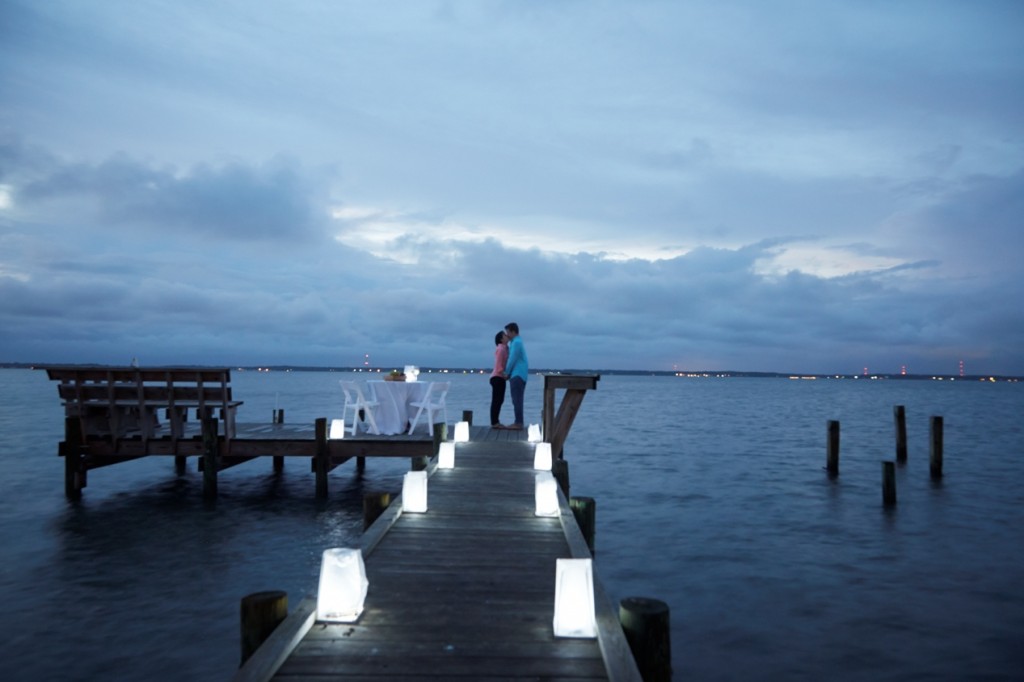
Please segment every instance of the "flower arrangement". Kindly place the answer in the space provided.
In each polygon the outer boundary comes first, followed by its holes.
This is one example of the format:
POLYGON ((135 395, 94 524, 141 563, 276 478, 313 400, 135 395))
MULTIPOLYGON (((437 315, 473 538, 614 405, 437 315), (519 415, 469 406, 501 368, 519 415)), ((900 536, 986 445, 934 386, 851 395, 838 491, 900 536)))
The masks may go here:
POLYGON ((397 369, 393 369, 389 374, 385 376, 385 381, 405 381, 405 375, 397 369))

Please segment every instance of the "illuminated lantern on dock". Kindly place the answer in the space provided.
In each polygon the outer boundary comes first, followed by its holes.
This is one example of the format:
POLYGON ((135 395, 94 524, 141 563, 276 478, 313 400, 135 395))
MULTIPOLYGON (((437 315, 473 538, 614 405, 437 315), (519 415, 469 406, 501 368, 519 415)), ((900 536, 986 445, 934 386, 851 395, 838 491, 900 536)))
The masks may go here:
POLYGON ((455 444, 452 442, 442 442, 439 447, 438 458, 438 469, 455 469, 455 444))
POLYGON ((538 442, 535 447, 535 455, 533 468, 536 470, 549 471, 552 469, 552 455, 551 444, 546 442, 538 442))
POLYGON ((428 481, 428 475, 425 470, 407 472, 404 477, 402 493, 402 512, 425 513, 427 509, 428 481))
POLYGON ((541 441, 542 439, 540 427, 538 424, 530 424, 528 427, 528 442, 536 443, 541 441))
POLYGON ((592 560, 588 558, 580 559, 558 558, 556 562, 556 576, 553 626, 555 637, 592 638, 597 637, 595 611, 592 560))
POLYGON ((535 481, 535 515, 551 517, 559 516, 560 512, 557 489, 557 483, 553 475, 548 471, 536 474, 535 481))
POLYGON ((454 438, 454 442, 469 442, 469 421, 460 421, 455 424, 454 438))
POLYGON ((355 623, 361 614, 368 589, 368 582, 361 550, 349 548, 331 548, 323 552, 317 599, 317 621, 355 623))
POLYGON ((328 439, 343 439, 345 431, 343 419, 332 419, 331 421, 328 439))

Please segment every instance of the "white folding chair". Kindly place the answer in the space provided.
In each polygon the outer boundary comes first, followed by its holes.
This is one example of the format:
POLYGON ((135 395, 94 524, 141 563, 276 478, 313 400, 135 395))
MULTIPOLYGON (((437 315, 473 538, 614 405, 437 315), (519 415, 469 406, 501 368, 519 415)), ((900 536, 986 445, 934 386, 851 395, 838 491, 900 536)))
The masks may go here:
POLYGON ((447 418, 445 402, 446 395, 450 387, 450 382, 431 382, 428 386, 426 393, 421 401, 414 401, 409 403, 410 407, 418 408, 415 416, 411 423, 408 433, 412 434, 422 414, 427 412, 427 424, 429 433, 433 437, 433 426, 436 414, 440 411, 444 417, 444 423, 447 423, 447 418))
POLYGON ((379 404, 378 400, 366 398, 361 388, 356 381, 339 380, 340 385, 345 396, 345 403, 343 411, 343 419, 346 425, 345 431, 349 431, 347 424, 351 424, 351 435, 356 435, 359 423, 362 422, 365 428, 372 434, 378 434, 379 430, 376 423, 374 413, 379 404), (350 410, 352 411, 351 421, 347 418, 350 410), (362 411, 362 420, 359 416, 362 411))

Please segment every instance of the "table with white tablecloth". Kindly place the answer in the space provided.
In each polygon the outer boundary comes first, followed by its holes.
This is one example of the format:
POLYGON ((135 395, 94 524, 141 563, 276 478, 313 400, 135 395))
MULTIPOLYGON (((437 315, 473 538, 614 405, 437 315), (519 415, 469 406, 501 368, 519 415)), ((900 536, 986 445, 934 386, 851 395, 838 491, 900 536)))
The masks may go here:
POLYGON ((421 401, 425 398, 431 382, 425 381, 418 381, 412 382, 375 380, 367 382, 369 388, 379 405, 374 414, 378 429, 381 434, 391 435, 403 433, 407 430, 410 419, 415 416, 415 408, 410 408, 410 403, 421 401))

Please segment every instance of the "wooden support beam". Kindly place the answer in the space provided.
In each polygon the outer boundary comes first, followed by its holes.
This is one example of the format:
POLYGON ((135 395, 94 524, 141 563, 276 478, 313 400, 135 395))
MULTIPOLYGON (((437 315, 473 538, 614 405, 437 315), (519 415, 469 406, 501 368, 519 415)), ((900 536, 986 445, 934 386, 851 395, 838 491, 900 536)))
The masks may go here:
MULTIPOLYGON (((234 456, 227 455, 218 457, 218 461, 217 465, 218 471, 222 471, 255 459, 255 456, 234 456)), ((198 466, 200 472, 205 472, 206 464, 205 458, 200 458, 198 466)))
POLYGON ((600 375, 581 375, 547 374, 544 377, 544 401, 542 413, 544 439, 552 445, 552 456, 561 459, 564 444, 587 390, 595 390, 600 375), (555 409, 556 390, 566 390, 556 415, 555 409))

